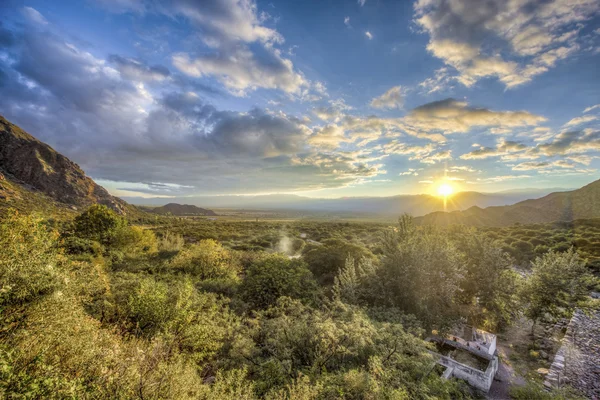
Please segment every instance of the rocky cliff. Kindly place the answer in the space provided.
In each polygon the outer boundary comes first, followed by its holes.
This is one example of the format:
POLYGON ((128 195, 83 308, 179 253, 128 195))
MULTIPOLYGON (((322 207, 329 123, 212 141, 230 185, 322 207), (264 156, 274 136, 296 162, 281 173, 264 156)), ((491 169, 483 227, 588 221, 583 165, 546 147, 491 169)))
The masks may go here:
MULTIPOLYGON (((77 207, 86 207, 95 203, 103 204, 122 214, 126 213, 129 206, 126 202, 109 194, 104 188, 96 184, 91 178, 87 177, 82 169, 76 164, 50 147, 0 116, 0 171, 4 179, 23 186, 27 189, 41 192, 58 202, 77 207)), ((3 196, 8 196, 7 192, 3 196)))

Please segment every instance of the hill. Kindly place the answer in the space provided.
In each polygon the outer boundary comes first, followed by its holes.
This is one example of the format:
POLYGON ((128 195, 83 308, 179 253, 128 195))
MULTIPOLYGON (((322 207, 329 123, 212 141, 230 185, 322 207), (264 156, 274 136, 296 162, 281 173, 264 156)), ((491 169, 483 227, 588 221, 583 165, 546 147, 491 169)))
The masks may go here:
POLYGON ((475 206, 463 211, 445 212, 435 212, 416 219, 419 224, 447 225, 460 224, 475 226, 507 226, 516 223, 528 224, 535 223, 544 223, 556 221, 570 221, 578 219, 600 218, 600 179, 579 189, 568 191, 551 193, 541 198, 522 201, 510 206, 501 206, 482 208, 475 206))
POLYGON ((103 204, 122 214, 134 211, 135 207, 118 198, 111 195, 102 187, 89 178, 79 166, 49 146, 0 116, 0 208, 13 207, 20 209, 26 208, 29 204, 35 211, 40 207, 54 207, 76 210, 96 203, 103 204))
POLYGON ((194 205, 180 204, 174 203, 170 203, 163 206, 154 208, 149 211, 153 213, 165 215, 169 213, 175 216, 215 216, 217 215, 214 211, 198 207, 194 205))

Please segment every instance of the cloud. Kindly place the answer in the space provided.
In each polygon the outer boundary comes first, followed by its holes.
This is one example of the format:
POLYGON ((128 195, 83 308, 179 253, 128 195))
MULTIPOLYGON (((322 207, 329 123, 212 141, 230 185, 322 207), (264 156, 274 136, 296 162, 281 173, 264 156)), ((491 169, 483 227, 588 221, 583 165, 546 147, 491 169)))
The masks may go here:
POLYGON ((36 24, 42 25, 46 25, 49 23, 48 22, 44 16, 35 9, 31 7, 23 7, 22 11, 26 18, 30 21, 36 24))
POLYGON ((546 120, 544 117, 532 114, 526 111, 494 111, 484 108, 478 108, 469 106, 467 102, 449 98, 444 100, 429 103, 413 109, 405 119, 406 122, 422 129, 441 131, 445 133, 450 133, 467 132, 471 129, 477 127, 511 127, 534 126, 546 120))
POLYGON ((193 0, 173 0, 171 5, 167 6, 162 11, 166 13, 175 12, 189 18, 202 32, 202 40, 211 47, 219 48, 226 47, 230 44, 259 42, 264 43, 283 43, 283 38, 276 30, 266 27, 263 23, 264 19, 258 13, 255 1, 249 0, 207 0, 200 2, 193 0))
POLYGON ((517 1, 495 0, 456 0, 452 1, 440 0, 418 0, 414 6, 415 13, 414 22, 429 36, 428 51, 457 72, 455 79, 466 86, 471 86, 481 79, 492 77, 499 79, 508 89, 528 82, 536 76, 549 70, 559 61, 576 55, 581 49, 579 33, 600 9, 599 3, 594 0, 531 0, 517 1))
POLYGON ((417 170, 418 169, 409 168, 408 170, 403 172, 399 173, 399 176, 405 176, 407 175, 418 176, 419 174, 417 170))
POLYGON ((536 170, 547 169, 555 167, 567 169, 571 169, 575 168, 575 165, 564 160, 557 160, 555 161, 532 162, 527 162, 521 163, 517 165, 512 168, 514 170, 524 171, 529 170, 536 170))
POLYGON ((501 140, 495 148, 487 147, 482 146, 478 149, 460 156, 460 159, 469 160, 486 159, 491 157, 508 156, 514 155, 514 153, 521 153, 527 150, 528 146, 518 142, 501 140))
POLYGON ((308 94, 312 86, 276 46, 284 43, 284 37, 273 28, 267 26, 267 21, 272 18, 265 12, 259 13, 255 0, 208 0, 200 2, 193 0, 171 0, 167 2, 161 2, 125 0, 102 0, 102 4, 114 12, 135 11, 149 11, 163 14, 174 18, 185 17, 197 31, 195 35, 207 48, 193 53, 181 51, 172 55, 172 64, 180 71, 195 78, 207 76, 215 77, 228 91, 237 96, 245 96, 248 92, 260 88, 281 90, 289 94, 302 95, 303 99, 312 101, 319 100, 319 96, 308 94))
POLYGON ((254 90, 258 88, 279 89, 289 93, 300 93, 302 87, 309 84, 303 76, 294 70, 292 62, 282 57, 280 51, 273 49, 266 49, 256 54, 244 46, 239 46, 229 52, 221 53, 212 53, 200 56, 193 59, 186 53, 175 54, 172 59, 173 65, 182 72, 192 77, 215 76, 231 92, 238 96, 244 96, 247 91, 254 90))
POLYGON ((158 65, 152 66, 147 65, 141 61, 116 55, 111 55, 108 59, 125 78, 132 80, 148 82, 155 81, 162 81, 170 77, 170 72, 166 67, 158 65))
POLYGON ((367 0, 357 0, 358 4, 362 7, 364 6, 367 0))
POLYGON ((586 115, 584 116, 576 117, 570 120, 562 126, 564 127, 562 128, 567 128, 576 126, 589 123, 590 122, 598 120, 598 117, 593 115, 586 115))
POLYGON ((350 17, 348 16, 347 15, 344 19, 344 23, 347 27, 351 27, 350 21, 350 17))
POLYGON ((536 151, 542 154, 549 156, 570 154, 574 154, 592 151, 600 151, 600 131, 589 129, 563 132, 555 136, 551 142, 541 144, 536 147, 536 151))
POLYGON ((365 31, 365 36, 370 40, 374 39, 373 38, 373 34, 369 31, 365 31))
POLYGON ((370 103, 371 107, 381 109, 389 109, 396 108, 400 109, 403 105, 403 95, 401 86, 394 86, 380 96, 372 99, 370 103))
POLYGON ((588 107, 582 112, 587 113, 600 108, 600 104, 596 104, 596 105, 588 107))
POLYGON ((443 67, 438 69, 434 72, 434 76, 426 79, 418 84, 425 94, 431 94, 443 91, 448 89, 452 89, 452 82, 457 79, 451 75, 447 67, 443 67))
MULTIPOLYGON (((382 173, 377 157, 341 152, 321 154, 318 146, 310 144, 309 139, 318 129, 309 126, 307 119, 255 108, 245 112, 219 110, 194 92, 182 90, 184 86, 163 69, 150 67, 140 61, 113 56, 106 60, 97 57, 53 33, 30 31, 17 35, 7 50, 11 57, 0 59, 0 74, 8 79, 0 79, 0 108, 5 116, 77 162, 94 178, 128 183, 115 186, 127 189, 136 189, 130 183, 157 182, 170 185, 183 194, 254 193, 264 191, 312 190, 347 186, 382 173), (147 82, 160 82, 160 87, 144 86, 147 82)), ((156 186, 146 185, 140 191, 162 192, 156 186)))

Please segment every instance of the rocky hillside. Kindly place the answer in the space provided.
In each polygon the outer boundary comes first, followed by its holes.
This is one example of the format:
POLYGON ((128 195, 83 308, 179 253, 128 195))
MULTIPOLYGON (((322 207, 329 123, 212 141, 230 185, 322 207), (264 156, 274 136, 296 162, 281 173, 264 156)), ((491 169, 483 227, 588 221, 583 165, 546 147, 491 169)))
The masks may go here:
POLYGON ((0 201, 9 203, 23 198, 26 192, 39 192, 35 195, 44 194, 54 201, 75 209, 97 203, 106 205, 124 215, 131 206, 124 201, 111 195, 102 187, 96 184, 91 178, 87 177, 82 169, 75 163, 21 129, 0 116, 0 172, 3 177, 0 187, 0 201))
POLYGON ((600 179, 576 190, 552 193, 542 198, 522 201, 513 205, 483 208, 473 207, 463 211, 431 213, 416 219, 420 224, 448 225, 461 224, 475 226, 505 226, 517 223, 543 223, 557 221, 567 221, 600 217, 600 179))
POLYGON ((157 207, 151 210, 150 212, 164 215, 169 214, 177 216, 215 216, 217 215, 214 211, 202 208, 193 205, 170 203, 161 207, 157 207))

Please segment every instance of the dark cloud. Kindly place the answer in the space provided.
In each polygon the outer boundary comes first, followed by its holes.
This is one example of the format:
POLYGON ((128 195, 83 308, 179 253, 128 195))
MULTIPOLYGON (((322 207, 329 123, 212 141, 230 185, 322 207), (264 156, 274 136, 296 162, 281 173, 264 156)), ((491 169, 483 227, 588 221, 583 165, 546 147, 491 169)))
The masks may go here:
POLYGON ((280 113, 275 114, 261 109, 239 112, 218 110, 195 92, 184 78, 177 79, 165 69, 113 54, 108 60, 99 59, 83 49, 71 44, 55 33, 32 30, 24 33, 16 33, 9 58, 0 60, 0 110, 8 118, 77 162, 94 178, 122 182, 159 182, 155 184, 122 185, 122 187, 155 193, 243 193, 247 192, 303 190, 344 186, 378 173, 377 168, 356 157, 323 164, 306 142, 311 132, 305 121, 280 113), (149 82, 156 82, 156 90, 143 86, 149 82))

